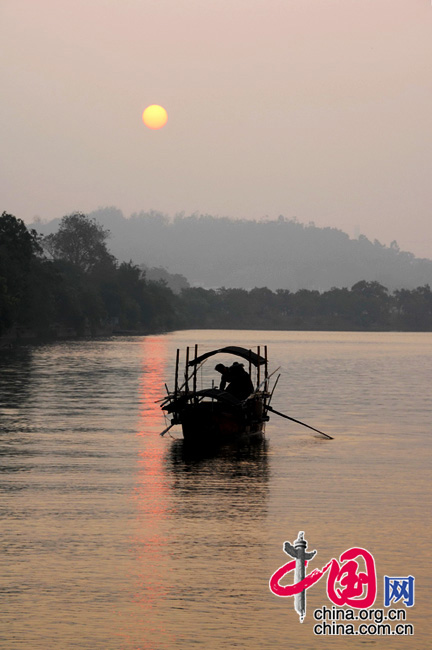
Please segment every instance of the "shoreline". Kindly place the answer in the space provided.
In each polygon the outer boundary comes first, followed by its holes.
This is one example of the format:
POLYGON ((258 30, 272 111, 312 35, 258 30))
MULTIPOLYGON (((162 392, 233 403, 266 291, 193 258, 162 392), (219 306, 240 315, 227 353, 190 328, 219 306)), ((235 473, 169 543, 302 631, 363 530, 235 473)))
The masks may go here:
MULTIPOLYGON (((30 329, 15 328, 0 336, 0 353, 10 351, 25 345, 84 340, 94 340, 107 338, 143 336, 166 334, 178 331, 195 330, 232 330, 233 332, 246 329, 242 327, 199 327, 193 325, 189 326, 170 329, 141 330, 102 328, 96 331, 87 330, 80 334, 68 328, 49 334, 42 334, 30 329)), ((285 332, 301 331, 306 332, 346 332, 379 333, 431 333, 431 330, 398 329, 386 328, 363 329, 359 328, 289 328, 251 327, 247 330, 254 331, 285 332)))

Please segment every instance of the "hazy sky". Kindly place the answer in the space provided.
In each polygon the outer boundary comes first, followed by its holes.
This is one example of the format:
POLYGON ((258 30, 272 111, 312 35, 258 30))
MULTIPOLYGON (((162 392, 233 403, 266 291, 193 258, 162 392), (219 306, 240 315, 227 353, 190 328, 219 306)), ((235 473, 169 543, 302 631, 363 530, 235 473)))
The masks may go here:
POLYGON ((3 54, 0 66, 1 198, 1 208, 29 222, 36 216, 49 220, 77 210, 85 212, 113 204, 127 215, 135 211, 155 209, 169 214, 199 212, 243 218, 285 217, 342 229, 352 236, 359 232, 388 245, 395 238, 403 249, 432 258, 432 0, 0 0, 0 32, 3 54), (168 110, 168 124, 158 132, 147 129, 141 121, 142 109, 156 102, 168 110))

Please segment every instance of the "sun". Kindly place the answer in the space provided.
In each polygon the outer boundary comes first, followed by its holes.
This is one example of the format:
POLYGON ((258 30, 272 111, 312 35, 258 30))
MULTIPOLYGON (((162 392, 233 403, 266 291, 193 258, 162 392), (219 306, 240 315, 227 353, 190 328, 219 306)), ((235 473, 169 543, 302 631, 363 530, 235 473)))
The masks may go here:
POLYGON ((146 126, 151 129, 158 129, 162 128, 166 124, 168 117, 167 112, 162 106, 158 105, 150 105, 143 111, 142 118, 143 121, 146 126))

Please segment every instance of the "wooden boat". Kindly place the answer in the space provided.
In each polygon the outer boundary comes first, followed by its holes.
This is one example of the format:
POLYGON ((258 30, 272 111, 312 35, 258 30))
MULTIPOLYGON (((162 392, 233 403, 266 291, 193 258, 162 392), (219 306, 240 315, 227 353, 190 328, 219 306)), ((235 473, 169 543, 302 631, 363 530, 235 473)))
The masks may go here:
POLYGON ((161 435, 165 434, 174 425, 181 425, 185 443, 196 445, 221 445, 245 439, 264 436, 265 423, 269 420, 267 408, 273 392, 269 394, 269 381, 267 353, 267 346, 264 347, 263 357, 258 346, 257 352, 237 346, 227 346, 198 355, 198 346, 195 345, 193 358, 190 358, 190 347, 186 348, 184 372, 184 380, 181 386, 179 376, 180 350, 177 350, 175 372, 174 391, 170 392, 166 386, 168 395, 161 401, 161 407, 171 419, 171 423, 161 435), (234 355, 244 360, 246 365, 235 361, 229 369, 221 364, 215 367, 222 375, 221 387, 212 386, 197 389, 197 372, 207 360, 217 354, 234 355), (241 377, 241 383, 235 378, 241 377), (251 387, 245 391, 245 386, 251 387))

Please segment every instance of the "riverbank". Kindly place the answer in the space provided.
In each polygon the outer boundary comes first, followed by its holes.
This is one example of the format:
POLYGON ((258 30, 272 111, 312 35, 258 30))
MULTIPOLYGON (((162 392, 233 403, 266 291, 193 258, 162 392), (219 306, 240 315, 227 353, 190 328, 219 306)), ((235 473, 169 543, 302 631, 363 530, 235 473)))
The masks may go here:
POLYGON ((147 329, 131 329, 125 330, 108 326, 97 328, 86 327, 78 332, 70 327, 54 327, 47 331, 42 332, 27 328, 15 326, 11 328, 0 337, 0 351, 8 350, 20 345, 25 345, 33 343, 37 344, 45 342, 92 339, 121 336, 143 336, 161 333, 161 331, 150 331, 147 329))

